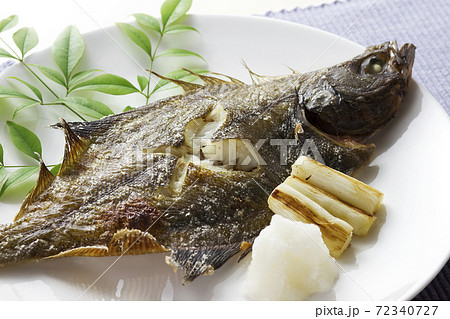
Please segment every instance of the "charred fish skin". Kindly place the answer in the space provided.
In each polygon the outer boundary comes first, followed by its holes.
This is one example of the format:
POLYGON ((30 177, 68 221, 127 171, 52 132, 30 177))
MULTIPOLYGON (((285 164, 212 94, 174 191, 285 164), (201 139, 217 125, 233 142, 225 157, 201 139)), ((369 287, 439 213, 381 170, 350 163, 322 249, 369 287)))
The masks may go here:
POLYGON ((42 162, 37 187, 25 200, 14 222, 0 227, 0 264, 4 265, 48 258, 70 256, 102 256, 170 252, 167 263, 185 270, 185 280, 190 281, 202 274, 210 274, 237 253, 248 248, 258 234, 270 221, 272 214, 267 205, 267 198, 272 190, 289 175, 290 167, 297 157, 316 151, 327 165, 347 173, 367 164, 374 152, 374 145, 362 143, 378 131, 395 113, 408 88, 414 56, 414 47, 408 44, 399 49, 394 42, 368 48, 362 55, 333 67, 305 74, 295 74, 273 78, 256 77, 251 85, 233 79, 226 81, 214 77, 198 76, 205 82, 204 86, 178 82, 185 90, 185 94, 164 99, 132 111, 107 117, 91 122, 58 124, 67 137, 63 164, 57 177, 51 176, 42 162), (270 141, 295 141, 287 147, 283 162, 280 157, 281 145, 270 141), (211 149, 229 150, 231 145, 237 150, 233 157, 226 151, 219 155, 211 149), (314 148, 303 147, 309 142, 314 148))

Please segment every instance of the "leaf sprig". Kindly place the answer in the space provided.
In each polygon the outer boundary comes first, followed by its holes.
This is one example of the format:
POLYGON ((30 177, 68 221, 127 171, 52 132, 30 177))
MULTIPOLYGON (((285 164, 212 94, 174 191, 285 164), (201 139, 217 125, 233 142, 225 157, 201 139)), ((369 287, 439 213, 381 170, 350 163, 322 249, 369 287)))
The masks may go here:
MULTIPOLYGON (((22 126, 12 121, 7 121, 6 123, 13 143, 19 150, 39 162, 42 155, 42 148, 40 140, 33 132, 22 126)), ((3 185, 0 189, 0 198, 4 194, 6 190, 15 184, 17 184, 27 179, 36 173, 39 169, 39 165, 23 166, 17 166, 18 169, 12 172, 8 178, 7 175, 6 167, 3 160, 3 148, 0 143, 0 185, 3 185)))
MULTIPOLYGON (((28 81, 14 77, 10 78, 19 82, 28 88, 29 92, 20 91, 10 87, 0 86, 0 98, 14 98, 22 100, 17 106, 13 115, 13 120, 22 111, 31 107, 38 106, 60 105, 64 106, 73 112, 76 116, 82 120, 87 120, 81 114, 96 118, 114 113, 106 106, 101 107, 102 112, 98 113, 98 106, 100 102, 90 99, 84 99, 82 104, 77 104, 78 100, 74 100, 69 103, 66 101, 72 88, 80 81, 100 70, 96 69, 84 70, 74 74, 74 70, 84 55, 85 47, 84 40, 75 26, 68 26, 57 38, 52 47, 52 53, 53 59, 59 70, 44 65, 28 64, 25 59, 29 51, 35 47, 38 43, 38 37, 34 29, 25 27, 20 29, 14 33, 12 37, 14 42, 19 50, 19 54, 1 38, 2 42, 6 45, 9 51, 3 48, 0 49, 0 56, 11 58, 20 62, 31 74, 49 93, 54 98, 51 100, 44 100, 44 95, 38 87, 28 81), (56 93, 58 91, 52 86, 55 84, 64 87, 66 94, 61 96, 56 93), (91 112, 92 108, 96 112, 91 112)), ((18 20, 17 16, 12 16, 0 21, 0 32, 13 28, 17 24, 18 20)))
MULTIPOLYGON (((1 37, 1 33, 17 26, 19 17, 13 15, 0 21, 0 41, 4 44, 0 49, 0 57, 16 60, 29 72, 31 78, 26 80, 13 76, 9 79, 19 84, 19 89, 0 85, 0 98, 14 99, 16 106, 11 120, 6 123, 11 140, 17 149, 37 162, 42 159, 42 143, 34 132, 16 122, 18 117, 24 110, 34 107, 46 107, 58 105, 67 108, 81 120, 97 119, 114 113, 109 107, 100 101, 80 95, 84 91, 93 91, 111 95, 124 95, 137 93, 144 96, 146 105, 154 93, 166 87, 176 86, 168 80, 161 79, 152 86, 152 73, 156 60, 165 57, 180 57, 193 56, 204 60, 199 54, 185 49, 171 47, 160 52, 160 47, 167 34, 186 32, 198 32, 194 27, 180 23, 187 13, 193 0, 166 0, 161 7, 161 19, 142 13, 133 14, 138 27, 125 23, 117 23, 118 27, 122 29, 130 40, 148 55, 148 73, 144 75, 137 75, 137 87, 121 76, 108 73, 96 74, 103 71, 95 68, 80 70, 79 66, 85 52, 85 43, 81 34, 75 26, 69 26, 63 30, 52 45, 51 52, 54 65, 31 64, 27 62, 29 53, 39 42, 38 35, 33 28, 23 27, 13 33, 12 40, 16 47, 11 46, 1 37), (154 44, 151 39, 156 36, 157 40, 154 44)), ((0 143, 0 197, 12 186, 21 182, 36 174, 40 165, 18 166, 4 166, 4 149, 0 143), (16 169, 9 174, 7 170, 16 169)), ((165 77, 187 81, 194 81, 198 77, 185 70, 176 70, 165 75, 165 77)), ((58 172, 61 164, 48 165, 55 176, 58 172)), ((198 74, 209 73, 203 69, 197 68, 191 70, 198 74)), ((136 108, 128 105, 122 111, 129 111, 136 108)))
MULTIPOLYGON (((178 48, 170 48, 163 51, 159 52, 160 47, 165 35, 171 33, 187 32, 192 31, 199 32, 194 27, 178 23, 185 17, 192 4, 192 0, 167 0, 162 5, 161 10, 161 21, 150 15, 142 13, 133 14, 139 28, 127 23, 116 23, 125 33, 131 41, 146 53, 149 59, 148 64, 148 72, 147 76, 137 75, 137 81, 139 85, 139 91, 146 99, 146 105, 153 93, 162 88, 163 82, 157 83, 151 90, 151 79, 155 61, 162 57, 179 57, 194 56, 204 60, 199 54, 189 50, 178 48), (157 36, 156 43, 152 43, 150 35, 157 36)), ((192 81, 196 79, 195 75, 188 77, 189 73, 184 71, 185 81, 192 81)), ((202 72, 205 70, 198 70, 202 72)))

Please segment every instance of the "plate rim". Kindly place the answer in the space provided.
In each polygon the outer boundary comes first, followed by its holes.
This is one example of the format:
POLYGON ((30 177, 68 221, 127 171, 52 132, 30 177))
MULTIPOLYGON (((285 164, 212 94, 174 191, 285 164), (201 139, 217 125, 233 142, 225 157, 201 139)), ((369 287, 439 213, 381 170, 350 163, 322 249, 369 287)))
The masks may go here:
MULTIPOLYGON (((280 19, 262 16, 248 15, 218 14, 193 14, 189 13, 185 18, 198 19, 223 19, 227 20, 234 19, 238 19, 242 21, 251 21, 251 23, 262 23, 281 24, 290 27, 302 29, 311 32, 317 33, 335 40, 330 47, 330 48, 335 44, 342 41, 345 46, 350 45, 361 50, 364 50, 364 46, 359 44, 344 37, 346 34, 339 35, 310 26, 298 22, 294 22, 280 19)), ((441 259, 439 264, 434 266, 434 271, 430 273, 423 280, 416 280, 414 284, 405 292, 396 299, 399 300, 411 300, 423 290, 440 272, 450 258, 450 250, 445 257, 447 259, 441 259)), ((419 90, 429 98, 433 99, 434 104, 436 104, 436 109, 440 109, 441 113, 446 115, 450 122, 450 118, 443 107, 431 93, 427 90, 425 86, 415 80, 413 75, 413 80, 418 84, 419 90)), ((109 37, 113 39, 107 31, 114 30, 118 27, 114 24, 103 27, 97 29, 82 33, 82 36, 89 36, 98 33, 106 33, 109 37)), ((19 65, 14 60, 8 59, 4 59, 3 64, 9 61, 14 61, 12 65, 3 70, 0 74, 0 79, 8 71, 19 65)), ((51 46, 35 50, 30 56, 41 54, 45 51, 50 50, 51 46)))

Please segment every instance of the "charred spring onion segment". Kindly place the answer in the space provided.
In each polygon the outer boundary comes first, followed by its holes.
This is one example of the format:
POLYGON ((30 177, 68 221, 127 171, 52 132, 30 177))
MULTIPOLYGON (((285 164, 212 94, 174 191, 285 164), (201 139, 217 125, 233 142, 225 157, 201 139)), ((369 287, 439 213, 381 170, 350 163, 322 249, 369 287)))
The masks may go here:
POLYGON ((307 157, 301 156, 292 167, 292 174, 273 191, 268 201, 270 209, 277 214, 307 223, 313 223, 319 226, 325 243, 333 257, 339 257, 349 244, 353 233, 359 236, 366 235, 374 223, 376 218, 374 214, 382 202, 383 194, 379 191, 350 176, 346 175, 307 157))

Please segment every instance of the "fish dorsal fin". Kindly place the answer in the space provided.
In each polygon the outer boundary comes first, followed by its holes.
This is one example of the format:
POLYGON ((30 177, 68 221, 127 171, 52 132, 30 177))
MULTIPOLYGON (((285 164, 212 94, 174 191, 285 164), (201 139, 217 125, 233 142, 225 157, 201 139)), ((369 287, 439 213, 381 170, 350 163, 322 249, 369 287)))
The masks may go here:
POLYGON ((185 68, 182 69, 200 78, 206 85, 219 85, 228 84, 226 81, 213 77, 202 75, 201 75, 190 70, 185 68))
POLYGON ((64 131, 65 137, 65 147, 64 156, 58 176, 74 165, 77 160, 85 151, 89 145, 88 141, 76 135, 70 127, 68 123, 63 119, 61 119, 61 126, 64 131))
POLYGON ((55 178, 55 177, 48 169, 42 160, 38 154, 40 161, 40 167, 39 174, 36 185, 29 195, 26 197, 21 206, 19 211, 13 220, 16 221, 26 215, 26 209, 31 203, 35 201, 38 196, 51 185, 55 178))
POLYGON ((250 76, 253 83, 254 84, 260 84, 266 81, 267 81, 268 77, 260 75, 252 71, 244 61, 242 61, 242 62, 244 66, 247 70, 248 71, 250 76))
POLYGON ((183 69, 191 74, 196 76, 200 78, 207 85, 217 85, 230 84, 230 83, 243 85, 244 83, 232 77, 222 74, 214 72, 210 72, 210 74, 221 76, 228 78, 231 81, 226 81, 216 77, 213 77, 196 73, 188 69, 184 68, 183 69))
POLYGON ((229 79, 231 83, 237 84, 240 85, 245 85, 247 84, 235 78, 224 74, 213 72, 210 73, 215 75, 222 76, 223 76, 229 79))
POLYGON ((299 72, 292 68, 288 66, 286 66, 292 73, 293 74, 301 74, 301 72, 299 72))
POLYGON ((180 80, 169 78, 159 74, 153 71, 150 72, 155 75, 161 79, 169 81, 179 86, 186 92, 193 91, 203 87, 203 85, 192 83, 180 80))

